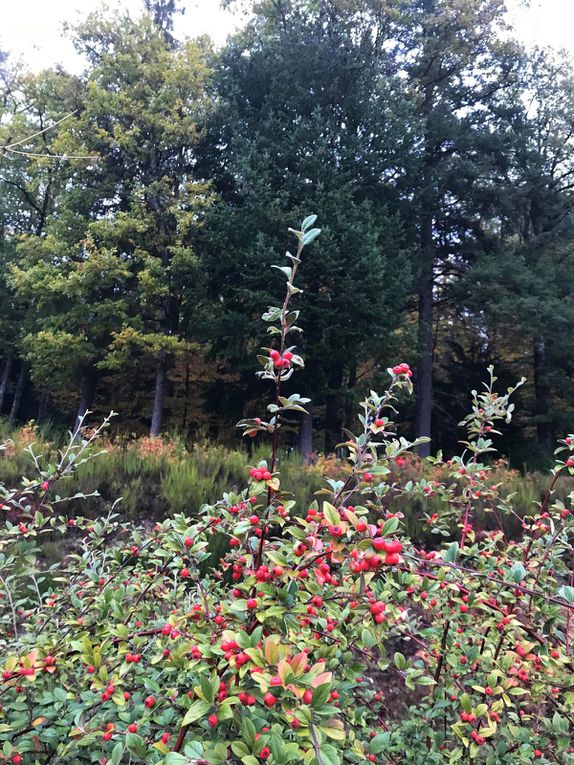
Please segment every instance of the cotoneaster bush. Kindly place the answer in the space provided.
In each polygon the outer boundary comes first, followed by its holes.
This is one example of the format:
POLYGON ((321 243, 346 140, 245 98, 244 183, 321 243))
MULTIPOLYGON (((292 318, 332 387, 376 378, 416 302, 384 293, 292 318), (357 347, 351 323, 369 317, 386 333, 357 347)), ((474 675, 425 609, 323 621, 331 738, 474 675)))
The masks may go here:
MULTIPOLYGON (((271 344, 260 354, 261 376, 275 391, 265 416, 239 423, 247 437, 270 438, 270 458, 245 468, 245 486, 200 509, 193 519, 179 514, 147 531, 123 522, 115 509, 97 521, 65 517, 56 486, 90 455, 91 443, 72 438, 56 466, 43 466, 36 457, 38 478, 14 490, 2 489, 3 511, 8 517, 0 537, 0 762, 27 765, 161 763, 166 765, 283 764, 338 765, 345 763, 491 763, 574 763, 571 733, 574 728, 572 495, 565 504, 550 494, 527 518, 519 518, 521 539, 506 539, 503 520, 514 513, 511 497, 501 497, 487 461, 499 423, 512 416, 511 390, 497 394, 493 373, 482 392, 473 392, 462 455, 443 466, 448 480, 398 482, 395 468, 417 445, 397 436, 392 420, 398 398, 411 390, 411 370, 402 362, 389 370, 389 388, 381 395, 371 392, 361 408, 359 433, 346 441, 352 471, 344 480, 330 479, 309 508, 295 508, 287 486, 282 485, 277 455, 282 421, 308 403, 285 385, 304 362, 290 341, 297 335, 296 276, 304 249, 319 233, 311 215, 295 233, 297 250, 280 269, 288 282, 284 302, 265 313, 271 344), (409 542, 392 501, 431 495, 440 511, 427 519, 443 542, 429 551, 409 542), (52 568, 44 565, 37 545, 45 534, 58 535, 73 551, 52 568), (224 554, 215 566, 206 566, 212 537, 224 539, 224 554), (488 511, 497 529, 484 533, 475 522, 488 511)), ((574 470, 574 438, 560 441, 552 485, 574 470)))

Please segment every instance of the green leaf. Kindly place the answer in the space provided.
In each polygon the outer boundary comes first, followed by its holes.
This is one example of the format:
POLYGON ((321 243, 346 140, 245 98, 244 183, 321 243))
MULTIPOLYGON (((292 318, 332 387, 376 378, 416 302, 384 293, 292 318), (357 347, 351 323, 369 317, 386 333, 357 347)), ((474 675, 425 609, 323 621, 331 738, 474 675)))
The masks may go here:
POLYGON ((399 652, 395 652, 394 657, 394 663, 398 670, 404 670, 407 665, 406 659, 403 654, 399 652))
POLYGON ((210 680, 207 677, 203 676, 200 679, 200 685, 202 693, 206 701, 212 705, 214 697, 214 692, 212 684, 210 680))
POLYGON ((428 676, 423 675, 415 680, 416 685, 427 686, 435 685, 436 681, 432 678, 428 676))
POLYGON ((323 765, 340 765, 341 760, 340 759, 338 751, 332 746, 328 744, 325 744, 320 747, 320 752, 323 765))
POLYGON ((237 757, 242 758, 250 754, 249 749, 246 744, 240 741, 235 741, 231 743, 231 747, 232 751, 237 757))
POLYGON ((390 535, 396 532, 399 526, 399 518, 393 517, 387 520, 384 524, 381 532, 382 536, 390 535))
POLYGON ((163 761, 163 765, 188 765, 189 761, 189 758, 179 753, 173 752, 169 752, 166 756, 163 761))
POLYGON ((509 573, 511 578, 515 583, 519 583, 525 578, 526 574, 526 570, 524 566, 520 562, 516 562, 511 568, 509 573))
POLYGON ((340 515, 337 509, 329 502, 325 501, 323 504, 323 515, 330 525, 335 526, 339 524, 341 520, 340 515))
POLYGON ((457 557, 459 549, 459 545, 458 542, 453 542, 446 551, 445 556, 445 560, 449 562, 454 563, 457 557))
POLYGON ((331 683, 325 683, 313 689, 313 695, 311 704, 312 708, 318 709, 324 705, 327 701, 330 695, 331 689, 331 683))
POLYGON ((309 227, 313 226, 317 218, 317 215, 311 214, 304 219, 302 224, 301 227, 301 231, 306 232, 309 227))
POLYGON ((256 729, 254 723, 248 717, 244 716, 242 719, 241 725, 242 737, 249 747, 253 748, 256 738, 256 729))
POLYGON ((197 699, 188 710, 182 721, 182 726, 188 725, 205 716, 211 708, 210 704, 200 699, 197 699))
POLYGON ((252 755, 248 755, 244 757, 241 760, 244 765, 260 765, 259 759, 258 761, 257 758, 252 755))
POLYGON ((110 760, 111 765, 118 765, 121 761, 124 751, 125 747, 123 742, 117 742, 113 749, 110 760))
POLYGON ((199 759, 202 757, 204 749, 203 744, 199 741, 191 741, 185 745, 185 754, 189 757, 199 759))
POLYGON ((320 726, 321 733, 322 732, 329 737, 335 740, 344 741, 346 736, 344 726, 342 721, 336 718, 331 719, 327 720, 320 726))
POLYGON ((303 246, 305 246, 309 244, 317 238, 321 232, 321 229, 313 228, 305 233, 301 241, 303 246))
POLYGON ((565 585, 558 590, 558 596, 563 598, 565 600, 570 603, 574 603, 574 587, 565 585))
POLYGON ((277 735, 272 735, 269 742, 271 752, 273 757, 273 761, 279 765, 284 761, 284 745, 282 739, 277 735))
POLYGON ((368 745, 368 749, 369 753, 374 754, 380 754, 384 750, 388 743, 389 739, 388 733, 380 733, 371 739, 368 745))
POLYGON ((145 759, 147 752, 147 746, 143 738, 139 734, 131 733, 127 733, 126 738, 126 747, 130 754, 145 759))

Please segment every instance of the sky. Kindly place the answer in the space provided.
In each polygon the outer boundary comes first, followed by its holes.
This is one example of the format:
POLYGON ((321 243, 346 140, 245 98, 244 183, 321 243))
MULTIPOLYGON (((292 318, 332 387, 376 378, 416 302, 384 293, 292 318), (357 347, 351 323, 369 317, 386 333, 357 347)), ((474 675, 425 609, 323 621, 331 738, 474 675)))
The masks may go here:
MULTIPOLYGON (((29 69, 38 70, 60 62, 68 70, 80 72, 81 62, 74 50, 72 43, 61 36, 61 26, 64 21, 75 21, 100 5, 102 0, 19 0, 15 2, 0 0, 0 49, 11 51, 13 57, 22 57, 29 69)), ((510 10, 510 19, 516 29, 517 35, 526 45, 551 45, 558 48, 565 48, 570 56, 574 57, 574 0, 530 0, 529 7, 525 7, 525 0, 507 0, 510 10)), ((241 26, 244 16, 220 9, 220 0, 187 0, 184 4, 186 8, 186 14, 178 20, 178 36, 188 35, 209 34, 217 45, 222 45, 227 36, 241 26)), ((142 6, 141 0, 114 0, 110 5, 118 4, 136 14, 142 6)))

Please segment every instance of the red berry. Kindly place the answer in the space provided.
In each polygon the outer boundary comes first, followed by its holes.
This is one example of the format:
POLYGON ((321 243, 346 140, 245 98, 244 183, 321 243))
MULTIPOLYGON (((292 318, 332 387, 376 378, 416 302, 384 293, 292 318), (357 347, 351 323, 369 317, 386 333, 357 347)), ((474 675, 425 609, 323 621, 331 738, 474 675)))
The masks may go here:
POLYGON ((132 723, 128 725, 127 730, 130 733, 136 733, 138 729, 138 727, 136 723, 132 723))
POLYGON ((253 598, 249 598, 246 603, 248 609, 251 610, 255 610, 258 606, 258 604, 257 599, 253 598))
POLYGON ((264 704, 268 707, 272 707, 276 704, 277 700, 277 697, 272 694, 271 692, 267 692, 263 697, 264 704))
POLYGON ((208 717, 208 723, 211 728, 215 728, 217 726, 218 722, 218 718, 216 714, 213 714, 208 717))
POLYGON ((149 709, 153 708, 153 707, 155 703, 155 697, 151 695, 147 697, 146 698, 144 702, 144 706, 149 709))

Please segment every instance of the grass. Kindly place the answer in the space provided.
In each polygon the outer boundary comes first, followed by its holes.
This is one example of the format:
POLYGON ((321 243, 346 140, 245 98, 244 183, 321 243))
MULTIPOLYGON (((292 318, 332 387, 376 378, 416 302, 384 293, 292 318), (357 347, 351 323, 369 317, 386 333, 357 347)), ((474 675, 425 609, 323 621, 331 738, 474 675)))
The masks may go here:
MULTIPOLYGON (((158 439, 143 438, 101 444, 107 453, 78 467, 75 476, 58 487, 63 497, 78 493, 99 495, 80 500, 71 500, 68 507, 70 514, 102 515, 117 498, 121 497, 120 511, 127 520, 156 520, 181 511, 195 516, 203 503, 215 503, 227 491, 244 487, 248 472, 246 465, 256 463, 267 456, 267 449, 263 444, 250 455, 246 450, 226 448, 220 445, 204 442, 188 447, 178 438, 158 439)), ((33 443, 34 453, 43 455, 44 463, 54 463, 57 458, 58 437, 29 425, 14 431, 8 431, 5 424, 0 424, 0 443, 12 439, 7 448, 0 453, 0 485, 17 486, 22 476, 33 477, 32 457, 25 449, 33 443)), ((344 475, 345 464, 334 458, 320 458, 313 467, 303 467, 296 453, 282 453, 279 459, 282 487, 292 492, 300 512, 305 510, 323 485, 323 476, 340 477, 344 475)), ((541 502, 550 485, 550 476, 539 472, 524 474, 509 469, 501 460, 494 467, 491 483, 500 483, 504 494, 514 494, 513 505, 519 516, 532 511, 536 502, 541 502)), ((392 509, 404 513, 407 534, 420 542, 427 536, 428 529, 423 520, 424 513, 431 514, 437 510, 437 497, 405 497, 392 500, 392 509)), ((424 476, 428 480, 444 481, 444 468, 423 466, 414 458, 405 464, 393 478, 403 483, 424 476)), ((565 479, 559 483, 558 494, 563 500, 574 487, 572 480, 565 479)), ((492 517, 484 515, 480 523, 488 527, 492 517)), ((510 532, 520 533, 517 522, 510 532)))

